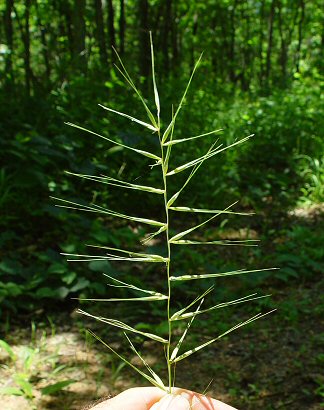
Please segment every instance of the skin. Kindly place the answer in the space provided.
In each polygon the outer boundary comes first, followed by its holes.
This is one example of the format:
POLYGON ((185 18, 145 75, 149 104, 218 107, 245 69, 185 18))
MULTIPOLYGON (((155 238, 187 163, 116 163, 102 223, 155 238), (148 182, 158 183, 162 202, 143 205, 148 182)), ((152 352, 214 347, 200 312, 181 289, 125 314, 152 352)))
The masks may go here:
POLYGON ((115 397, 99 404, 92 408, 92 410, 236 410, 236 409, 219 401, 191 391, 177 388, 174 388, 172 394, 168 394, 157 388, 153 387, 139 387, 126 390, 115 397))

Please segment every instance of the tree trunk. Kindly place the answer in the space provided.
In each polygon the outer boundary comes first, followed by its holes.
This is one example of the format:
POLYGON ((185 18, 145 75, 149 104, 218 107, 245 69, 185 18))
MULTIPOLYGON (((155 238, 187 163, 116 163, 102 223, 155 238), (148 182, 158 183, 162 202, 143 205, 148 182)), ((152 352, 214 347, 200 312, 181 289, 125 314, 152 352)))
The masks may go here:
POLYGON ((58 68, 58 75, 61 82, 63 82, 66 78, 67 72, 66 72, 70 62, 74 60, 74 41, 73 37, 72 16, 72 10, 71 6, 69 2, 65 0, 55 0, 53 3, 54 7, 58 12, 59 19, 58 22, 58 34, 59 38, 67 38, 67 45, 63 42, 57 42, 53 35, 50 36, 50 48, 53 52, 57 56, 59 61, 58 68))
POLYGON ((16 8, 13 4, 13 10, 15 14, 17 23, 20 31, 22 43, 23 43, 24 49, 23 53, 24 67, 25 82, 26 94, 29 97, 31 93, 31 80, 34 78, 30 64, 30 37, 29 22, 30 12, 31 0, 25 0, 25 7, 24 18, 22 22, 16 8))
POLYGON ((172 0, 165 0, 165 6, 164 21, 163 30, 162 43, 163 63, 164 71, 167 76, 169 73, 169 36, 170 30, 171 14, 172 0))
POLYGON ((84 16, 86 3, 85 0, 74 0, 73 25, 73 39, 74 67, 79 71, 85 73, 87 64, 86 55, 86 50, 85 43, 86 33, 85 20, 84 16))
POLYGON ((281 45, 280 49, 279 62, 281 67, 282 75, 282 81, 283 83, 286 77, 286 68, 288 56, 287 55, 287 43, 286 38, 284 34, 283 20, 282 17, 282 6, 279 0, 278 3, 278 11, 279 25, 279 29, 281 45))
POLYGON ((260 12, 259 29, 260 27, 259 36, 259 51, 258 49, 259 57, 259 65, 260 63, 259 72, 259 81, 262 88, 264 75, 263 56, 263 50, 264 32, 263 27, 264 13, 265 5, 264 0, 262 0, 260 12))
POLYGON ((30 64, 30 12, 31 0, 25 0, 25 5, 24 28, 24 58, 25 76, 26 95, 29 97, 31 93, 31 78, 32 76, 30 64))
POLYGON ((250 35, 250 30, 251 24, 249 11, 248 7, 248 3, 246 1, 245 5, 246 9, 242 7, 241 12, 241 21, 245 21, 245 28, 244 32, 243 45, 241 46, 242 56, 242 61, 241 82, 241 86, 243 91, 248 91, 250 87, 250 81, 253 74, 253 64, 251 64, 251 47, 249 43, 250 35))
POLYGON ((217 64, 218 72, 223 80, 227 80, 228 75, 229 71, 229 67, 231 66, 230 55, 230 46, 228 32, 226 22, 228 21, 228 17, 227 10, 220 8, 219 11, 219 16, 218 20, 220 25, 221 33, 221 37, 220 35, 221 40, 220 53, 217 55, 222 57, 218 59, 218 66, 217 64), (226 54, 226 58, 223 58, 223 54, 226 54))
POLYGON ((72 9, 69 3, 65 0, 59 0, 60 15, 64 16, 66 33, 67 34, 69 50, 70 50, 71 59, 73 59, 74 55, 74 46, 73 25, 73 17, 72 9))
POLYGON ((299 72, 300 56, 301 52, 302 38, 302 34, 303 24, 305 16, 305 2, 304 0, 300 0, 301 15, 300 16, 298 27, 298 42, 296 54, 296 72, 299 72))
POLYGON ((46 82, 48 86, 50 85, 50 81, 51 69, 50 64, 49 49, 46 36, 46 27, 43 25, 39 11, 38 5, 37 1, 35 2, 36 10, 37 22, 40 30, 42 47, 42 51, 44 62, 46 73, 46 82))
POLYGON ((178 44, 178 38, 177 27, 178 23, 177 12, 177 2, 172 3, 172 20, 173 24, 171 24, 171 29, 172 49, 172 62, 173 68, 172 66, 172 71, 177 70, 178 66, 179 55, 178 44))
POLYGON ((120 0, 120 7, 119 26, 119 52, 121 56, 124 54, 125 50, 125 4, 124 0, 120 0))
POLYGON ((283 85, 284 85, 287 78, 287 68, 289 56, 289 49, 291 44, 292 36, 295 27, 297 22, 298 12, 298 8, 296 8, 293 20, 288 28, 285 25, 286 18, 282 16, 282 10, 284 5, 283 5, 280 0, 278 2, 279 31, 281 43, 281 47, 280 51, 279 62, 281 66, 282 76, 281 80, 283 85))
MULTIPOLYGON (((112 0, 108 0, 108 27, 110 43, 110 46, 115 48, 116 50, 115 28, 114 27, 114 10, 112 0)), ((115 53, 113 51, 112 55, 113 61, 115 57, 115 53)))
POLYGON ((191 62, 190 60, 191 67, 194 67, 195 63, 196 63, 195 58, 195 51, 196 37, 198 30, 198 15, 196 12, 193 17, 192 37, 191 42, 191 62))
POLYGON ((147 85, 147 80, 150 73, 150 53, 149 34, 148 36, 149 28, 149 7, 148 0, 138 0, 138 10, 139 32, 139 48, 140 46, 139 61, 140 75, 144 77, 145 85, 147 85))
POLYGON ((272 0, 269 19, 268 40, 268 44, 266 60, 266 69, 265 76, 267 85, 268 85, 271 68, 271 58, 273 42, 273 31, 275 12, 276 0, 272 0))
POLYGON ((102 0, 96 0, 94 1, 95 5, 95 11, 96 27, 96 31, 95 29, 97 41, 99 47, 100 57, 101 66, 104 70, 105 69, 107 65, 107 52, 105 39, 104 22, 102 4, 102 0))
POLYGON ((13 27, 11 15, 13 10, 13 0, 6 0, 6 7, 4 15, 4 23, 6 42, 8 49, 6 56, 5 63, 5 68, 6 84, 9 86, 14 83, 14 77, 12 68, 13 68, 12 62, 13 48, 13 27))
POLYGON ((234 83, 236 82, 235 69, 235 45, 236 37, 235 20, 235 16, 237 4, 237 0, 235 0, 231 11, 230 18, 231 25, 230 42, 229 56, 230 64, 230 69, 229 73, 230 75, 230 80, 234 83))
POLYGON ((219 44, 217 41, 218 39, 217 35, 217 31, 219 24, 218 18, 219 14, 219 10, 218 8, 214 8, 212 12, 210 23, 210 29, 212 33, 211 38, 211 67, 215 76, 216 77, 217 77, 219 68, 218 55, 219 44))

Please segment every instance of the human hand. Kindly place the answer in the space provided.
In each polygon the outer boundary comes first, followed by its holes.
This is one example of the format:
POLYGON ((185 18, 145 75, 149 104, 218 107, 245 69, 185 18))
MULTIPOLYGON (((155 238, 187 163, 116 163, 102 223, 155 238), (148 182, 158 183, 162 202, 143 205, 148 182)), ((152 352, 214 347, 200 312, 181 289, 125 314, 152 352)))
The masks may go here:
POLYGON ((234 408, 219 401, 191 391, 178 388, 174 388, 172 394, 168 394, 157 388, 153 387, 139 387, 129 389, 112 398, 101 403, 92 408, 92 410, 235 410, 234 408))

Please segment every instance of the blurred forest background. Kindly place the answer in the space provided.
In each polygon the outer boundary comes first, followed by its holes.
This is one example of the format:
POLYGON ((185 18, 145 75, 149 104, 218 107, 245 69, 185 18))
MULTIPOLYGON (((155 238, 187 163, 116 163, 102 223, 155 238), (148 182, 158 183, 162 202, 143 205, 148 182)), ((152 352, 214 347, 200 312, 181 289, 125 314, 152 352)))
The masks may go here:
MULTIPOLYGON (((241 409, 319 409, 324 392, 322 375, 319 370, 324 361, 319 347, 324 338, 320 331, 323 303, 320 298, 324 263, 324 115, 323 83, 324 9, 322 0, 3 0, 0 5, 0 245, 0 303, 1 331, 0 352, 1 397, 8 409, 77 409, 88 401, 142 382, 99 346, 94 346, 84 331, 84 319, 70 315, 79 302, 72 298, 113 296, 102 273, 113 274, 146 287, 165 286, 165 277, 155 268, 96 261, 70 265, 59 253, 84 253, 87 243, 141 250, 140 240, 147 233, 145 226, 56 208, 50 196, 89 202, 125 213, 145 217, 163 217, 163 209, 147 194, 125 194, 118 189, 75 178, 64 171, 108 176, 159 187, 159 174, 140 156, 64 124, 69 121, 134 147, 154 151, 157 147, 155 136, 123 118, 117 118, 98 107, 99 103, 145 120, 145 110, 113 65, 118 63, 113 47, 117 50, 149 105, 154 103, 151 76, 149 30, 153 32, 158 87, 160 92, 163 125, 170 121, 172 105, 178 104, 196 60, 203 51, 203 57, 175 129, 175 136, 185 138, 222 127, 221 142, 227 145, 250 134, 256 134, 250 141, 210 160, 184 192, 181 205, 222 209, 237 200, 236 210, 257 212, 253 217, 222 217, 200 234, 206 238, 261 239, 260 247, 239 249, 228 247, 175 249, 176 274, 221 271, 244 268, 280 267, 280 270, 217 281, 217 297, 222 301, 256 290, 273 294, 271 301, 221 311, 206 317, 198 331, 202 338, 212 336, 214 329, 224 328, 250 312, 277 307, 278 313, 236 334, 195 359, 188 368, 179 366, 178 385, 202 391, 214 376, 209 393, 241 409)), ((93 306, 88 308, 110 317, 125 316, 139 328, 166 332, 163 313, 155 307, 93 306)), ((201 155, 208 149, 209 141, 200 139, 187 150, 177 150, 177 166, 201 155)), ((213 281, 180 287, 176 292, 179 303, 189 300, 213 281)), ((98 331, 105 339, 118 341, 117 333, 99 326, 98 331)), ((147 244, 146 252, 163 253, 162 244, 157 240, 147 244)), ((174 220, 175 227, 183 227, 187 219, 174 220)), ((147 346, 148 351, 154 356, 154 346, 147 346)))

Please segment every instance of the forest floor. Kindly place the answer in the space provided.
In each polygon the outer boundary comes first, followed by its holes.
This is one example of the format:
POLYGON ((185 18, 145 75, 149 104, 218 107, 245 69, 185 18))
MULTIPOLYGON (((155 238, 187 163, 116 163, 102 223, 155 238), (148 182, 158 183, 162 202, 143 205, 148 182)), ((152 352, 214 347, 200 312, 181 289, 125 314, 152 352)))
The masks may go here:
MULTIPOLYGON (((243 410, 255 410, 261 408, 265 410, 323 410, 324 378, 322 371, 324 356, 321 349, 323 342, 323 279, 313 276, 306 279, 297 278, 286 282, 277 282, 273 289, 273 304, 279 310, 263 320, 233 333, 227 338, 192 356, 192 360, 184 361, 178 365, 176 385, 201 392, 207 388, 207 394, 243 410)), ((0 341, 0 401, 2 410, 76 410, 80 410, 96 400, 116 394, 130 387, 144 385, 142 380, 84 331, 84 321, 72 312, 57 312, 50 312, 45 319, 43 313, 19 318, 5 327, 5 343, 0 341)), ((147 361, 159 372, 163 367, 158 359, 156 344, 145 342, 143 347, 147 361)), ((188 340, 193 346, 208 340, 213 336, 213 323, 206 321, 200 329, 199 339, 188 340)), ((112 346, 123 349, 113 335, 112 346)), ((239 321, 244 313, 239 310, 234 320, 239 321)))
MULTIPOLYGON (((291 304, 293 312, 298 311, 298 318, 283 318, 279 313, 247 329, 234 333, 227 339, 199 354, 192 360, 179 367, 177 385, 189 387, 202 393, 213 376, 213 381, 208 389, 208 394, 242 409, 265 409, 316 410, 324 408, 320 404, 324 381, 320 369, 323 358, 320 347, 323 337, 320 333, 321 300, 320 281, 315 281, 310 283, 299 283, 293 288, 287 287, 278 292, 275 298, 275 304, 291 304)), ((1 409, 6 410, 57 409, 81 409, 90 402, 102 397, 113 395, 127 388, 143 384, 140 380, 101 346, 92 342, 70 318, 60 315, 51 327, 37 329, 31 339, 31 330, 19 327, 10 329, 10 334, 7 338, 15 357, 11 358, 4 350, 1 354, 0 383, 1 387, 20 386, 21 395, 1 395, 1 409), (42 388, 63 381, 72 382, 66 389, 47 394, 42 388), (23 383, 24 378, 29 380, 30 390, 23 383)), ((152 365, 156 356, 153 345, 148 344, 148 360, 152 365)))

